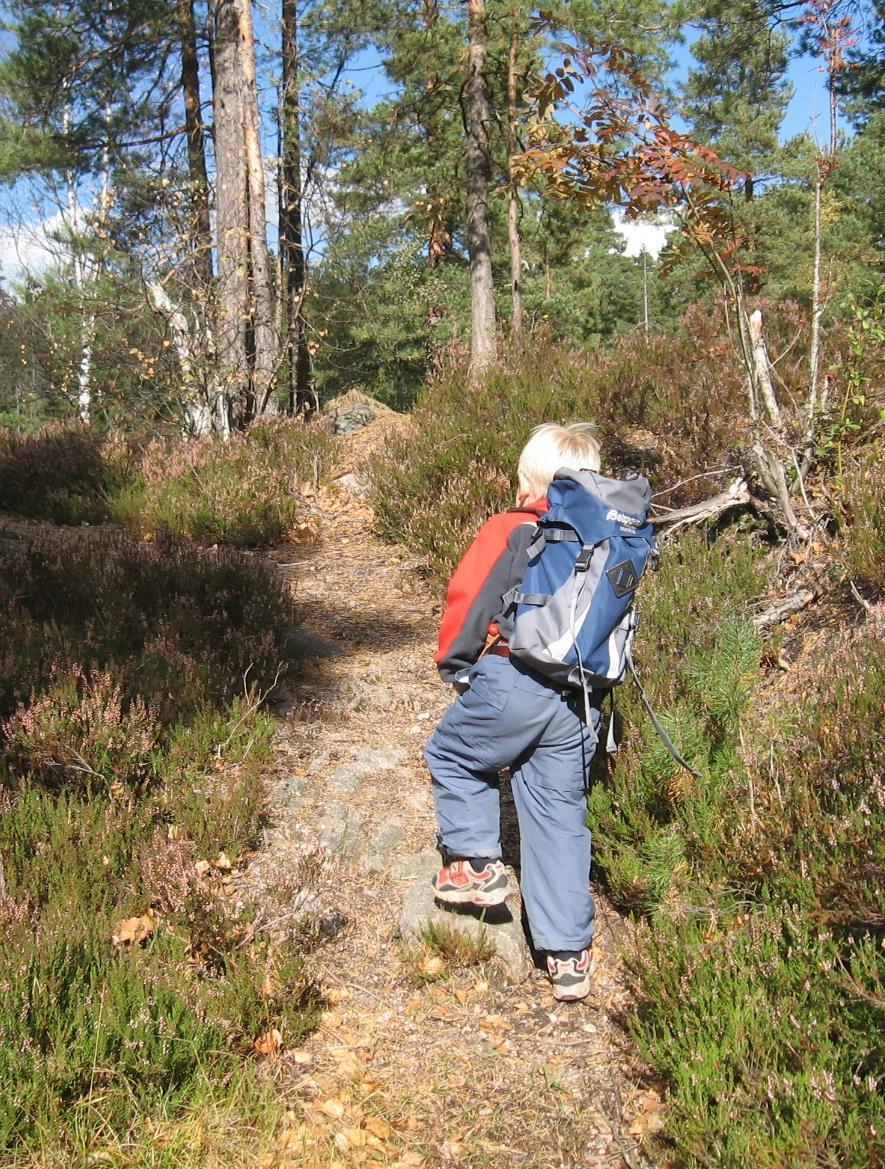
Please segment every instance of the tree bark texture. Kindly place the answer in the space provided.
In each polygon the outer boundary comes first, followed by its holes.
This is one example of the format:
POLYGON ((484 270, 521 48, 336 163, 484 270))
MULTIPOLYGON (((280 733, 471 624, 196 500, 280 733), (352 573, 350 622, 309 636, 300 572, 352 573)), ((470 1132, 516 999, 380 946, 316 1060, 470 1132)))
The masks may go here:
POLYGON ((274 411, 273 384, 277 367, 278 349, 274 326, 269 254, 267 245, 264 167, 260 139, 260 127, 251 0, 237 0, 239 28, 238 42, 243 82, 243 128, 247 178, 248 231, 250 267, 250 314, 252 323, 253 361, 253 374, 249 397, 248 418, 274 411))
POLYGON ((159 280, 146 280, 145 284, 148 301, 153 310, 165 320, 170 330, 181 370, 181 399, 184 418, 183 434, 198 437, 207 437, 212 431, 212 411, 198 373, 201 363, 196 354, 192 334, 187 318, 179 306, 174 303, 159 280))
POLYGON ((280 183, 280 247, 284 287, 283 298, 289 385, 289 412, 302 414, 310 413, 315 405, 304 308, 307 280, 307 268, 303 236, 300 118, 301 113, 296 0, 282 0, 281 178, 280 183))
POLYGON ((467 150, 466 154, 468 243, 470 263, 471 328, 471 371, 478 373, 492 365, 496 359, 496 324, 492 274, 488 193, 491 177, 491 161, 489 144, 490 114, 485 70, 487 35, 485 20, 485 0, 468 0, 468 72, 465 90, 465 109, 467 129, 467 150))
POLYGON ((508 233, 510 260, 512 315, 511 320, 511 336, 515 348, 522 349, 524 337, 524 323, 522 281, 522 257, 520 227, 520 208, 518 188, 514 170, 514 160, 519 148, 517 128, 518 97, 517 74, 517 64, 519 33, 517 18, 514 13, 511 29, 508 59, 507 90, 508 174, 508 233))
POLYGON ((199 72, 193 0, 178 0, 178 16, 182 66, 181 80, 184 105, 190 190, 190 202, 193 216, 191 265, 197 285, 203 289, 210 288, 213 274, 212 259, 212 238, 208 195, 209 187, 205 152, 199 72))
POLYGON ((216 427, 225 435, 231 406, 242 407, 250 388, 250 373, 247 342, 249 315, 249 274, 247 173, 244 146, 244 83, 239 45, 240 26, 237 0, 215 0, 214 59, 215 83, 213 96, 216 169, 216 224, 218 255, 217 310, 217 352, 219 368, 219 391, 216 406, 216 427))

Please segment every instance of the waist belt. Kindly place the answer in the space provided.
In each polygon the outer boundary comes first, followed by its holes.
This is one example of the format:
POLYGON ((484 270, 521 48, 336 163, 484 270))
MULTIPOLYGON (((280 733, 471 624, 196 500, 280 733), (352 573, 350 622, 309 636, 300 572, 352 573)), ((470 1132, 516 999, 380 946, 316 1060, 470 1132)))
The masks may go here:
POLYGON ((510 649, 508 644, 503 642, 498 642, 490 647, 486 652, 495 656, 508 657, 510 656, 510 649))

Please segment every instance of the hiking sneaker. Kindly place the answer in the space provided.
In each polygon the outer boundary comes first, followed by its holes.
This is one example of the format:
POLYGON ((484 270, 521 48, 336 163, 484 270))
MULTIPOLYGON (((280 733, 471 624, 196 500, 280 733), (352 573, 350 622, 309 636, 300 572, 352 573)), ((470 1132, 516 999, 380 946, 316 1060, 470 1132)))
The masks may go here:
POLYGON ((548 955, 546 961, 549 978, 552 986, 554 999, 563 1002, 573 1002, 586 998, 590 990, 590 983, 595 964, 591 947, 583 950, 573 957, 557 957, 552 954, 548 955))
POLYGON ((504 866, 500 860, 489 860, 481 870, 475 870, 469 861, 461 859, 453 861, 439 869, 431 880, 437 899, 448 904, 469 904, 485 907, 495 906, 504 902, 510 892, 509 880, 504 866))

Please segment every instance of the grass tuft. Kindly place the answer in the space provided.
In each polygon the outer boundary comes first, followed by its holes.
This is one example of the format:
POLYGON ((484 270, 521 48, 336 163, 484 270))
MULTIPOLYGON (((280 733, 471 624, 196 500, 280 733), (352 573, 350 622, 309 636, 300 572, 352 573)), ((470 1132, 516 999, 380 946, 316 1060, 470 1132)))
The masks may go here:
POLYGON ((494 959, 495 952, 484 928, 476 933, 470 933, 447 924, 427 921, 418 933, 417 943, 403 947, 401 955, 410 978, 417 986, 447 978, 451 973, 487 964, 494 959))

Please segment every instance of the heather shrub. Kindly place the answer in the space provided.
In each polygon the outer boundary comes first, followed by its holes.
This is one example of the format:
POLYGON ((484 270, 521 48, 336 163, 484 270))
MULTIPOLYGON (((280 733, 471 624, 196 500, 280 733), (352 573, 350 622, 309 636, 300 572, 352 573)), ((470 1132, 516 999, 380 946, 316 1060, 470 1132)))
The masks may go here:
POLYGON ((285 418, 252 425, 248 432, 234 435, 227 444, 208 439, 189 443, 150 443, 142 457, 138 482, 119 495, 114 505, 115 516, 151 531, 164 530, 205 543, 252 547, 277 542, 309 511, 303 495, 305 484, 315 484, 330 454, 331 440, 324 430, 285 418))
POLYGON ((129 456, 124 445, 117 440, 105 438, 87 427, 54 424, 35 435, 19 436, 8 430, 0 430, 0 509, 33 518, 51 520, 57 523, 94 523, 108 518, 111 499, 126 483, 132 472, 129 456))
POLYGON ((760 675, 760 646, 751 626, 730 618, 720 623, 710 648, 696 651, 681 672, 680 694, 666 706, 659 706, 663 723, 685 757, 701 775, 693 777, 671 757, 640 708, 635 694, 628 689, 621 704, 630 728, 624 753, 608 782, 594 784, 590 799, 590 818, 596 833, 595 862, 617 901, 630 908, 655 915, 663 906, 696 904, 698 883, 705 888, 707 899, 730 885, 734 875, 730 865, 736 842, 745 831, 746 809, 741 798, 748 788, 738 752, 740 727, 760 675))
POLYGON ((767 901, 703 920, 680 917, 639 933, 633 959, 640 999, 633 1030, 647 1058, 671 1085, 666 1114, 669 1163, 680 1166, 743 1169, 748 1165, 807 1169, 830 1164, 861 1169, 873 1163, 884 1120, 874 1039, 881 1028, 881 969, 878 943, 871 934, 841 940, 794 904, 767 901))
POLYGON ((297 950, 253 931, 258 906, 243 887, 231 896, 233 871, 258 842, 266 809, 266 779, 274 722, 259 706, 286 663, 285 640, 294 615, 274 566, 231 549, 206 550, 168 536, 147 541, 99 532, 47 533, 21 541, 0 559, 0 599, 8 618, 0 628, 0 849, 7 893, 0 900, 0 1050, 0 1156, 26 1157, 38 1147, 50 1163, 89 1162, 96 1149, 123 1148, 133 1127, 147 1116, 176 1117, 210 1097, 242 1095, 255 1076, 249 1062, 260 1054, 261 1036, 272 1030, 293 1045, 313 1022, 317 1003, 297 950))
POLYGON ((46 787, 71 790, 81 786, 93 791, 113 783, 136 788, 147 778, 151 768, 151 756, 158 734, 157 720, 138 695, 124 708, 121 686, 107 672, 99 671, 87 678, 80 667, 74 666, 68 674, 55 681, 46 692, 18 709, 2 728, 6 741, 5 755, 7 764, 14 772, 26 774, 46 787))
POLYGON ((750 528, 730 527, 713 539, 698 532, 684 534, 665 550, 661 571, 642 582, 638 657, 643 679, 676 743, 701 774, 693 778, 668 756, 628 685, 617 696, 627 729, 624 751, 612 767, 600 763, 589 799, 596 871, 617 903, 646 917, 633 960, 639 1006, 631 1025, 650 1063, 670 1086, 665 1129, 676 1166, 770 1166, 863 1165, 884 1118, 876 1087, 876 1035, 881 1026, 882 974, 877 932, 885 918, 882 833, 885 757, 880 721, 885 685, 880 641, 873 631, 831 634, 814 668, 772 700, 763 644, 749 619, 766 577, 766 552, 750 528))
MULTIPOLYGON (((513 504, 518 456, 532 428, 542 422, 589 418, 598 423, 605 469, 616 475, 632 468, 648 475, 656 487, 690 478, 694 472, 737 462, 741 428, 742 381, 726 345, 711 345, 709 319, 704 317, 697 329, 674 338, 630 336, 618 339, 604 350, 571 351, 538 343, 529 362, 489 371, 479 385, 472 385, 464 368, 445 369, 419 396, 413 433, 394 437, 373 469, 373 504, 382 535, 411 545, 427 556, 436 579, 442 580, 451 570, 480 523, 494 511, 513 504)), ((689 482, 666 500, 675 507, 708 494, 711 479, 689 482)))
POLYGON ((223 704, 253 685, 263 692, 271 688, 286 657, 285 639, 293 618, 291 603, 273 566, 231 549, 204 550, 167 536, 147 543, 126 535, 97 533, 73 541, 50 534, 22 540, 19 552, 0 559, 0 601, 8 617, 0 629, 0 716, 10 717, 18 706, 43 693, 51 678, 70 669, 109 671, 120 690, 123 711, 139 696, 164 726, 177 722, 209 701, 223 704))
POLYGON ((858 584, 867 583, 879 589, 885 588, 885 500, 882 488, 882 467, 885 460, 885 442, 880 440, 853 450, 847 457, 840 498, 844 533, 843 538, 848 571, 858 584))
MULTIPOLYGON (((97 784, 87 792, 77 783, 62 791, 55 775, 51 791, 19 774, 15 792, 6 788, 0 818, 0 854, 4 861, 7 895, 0 902, 5 944, 0 949, 0 1048, 0 1150, 50 1144, 60 1163, 66 1163, 74 1141, 90 1147, 121 1141, 137 1117, 153 1110, 168 1113, 199 1105, 208 1078, 233 1090, 252 1074, 247 1063, 260 1037, 272 1028, 296 1045, 315 1017, 317 1000, 296 952, 253 937, 249 922, 255 910, 244 892, 231 899, 225 882, 243 844, 254 844, 262 806, 260 776, 266 765, 273 722, 253 704, 237 703, 227 715, 206 713, 196 722, 197 758, 183 757, 184 731, 179 731, 166 750, 154 753, 155 783, 136 792, 97 784), (113 942, 130 918, 146 924, 143 943, 113 942)), ((8 778, 21 760, 8 754, 2 761, 8 778)))
POLYGON ((808 692, 819 696, 818 702, 791 702, 753 721, 746 750, 747 781, 752 782, 758 814, 734 860, 742 885, 757 895, 769 889, 806 908, 809 913, 844 933, 879 928, 885 919, 885 843, 881 829, 885 803, 885 737, 880 716, 885 702, 885 674, 881 638, 862 630, 842 639, 804 679, 808 692))
POLYGON ((242 851, 256 844, 264 818, 266 798, 261 770, 238 763, 224 767, 219 765, 218 744, 224 743, 226 760, 247 760, 254 754, 261 758, 268 756, 274 724, 270 718, 256 719, 249 699, 236 699, 224 713, 205 707, 191 722, 173 729, 158 769, 159 778, 164 781, 162 801, 174 823, 180 824, 201 855, 206 856, 222 848, 233 862, 242 851))

